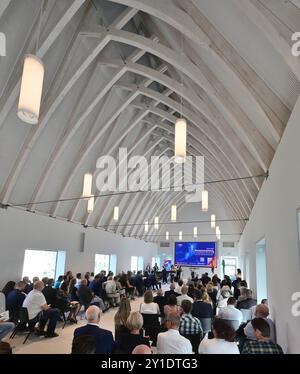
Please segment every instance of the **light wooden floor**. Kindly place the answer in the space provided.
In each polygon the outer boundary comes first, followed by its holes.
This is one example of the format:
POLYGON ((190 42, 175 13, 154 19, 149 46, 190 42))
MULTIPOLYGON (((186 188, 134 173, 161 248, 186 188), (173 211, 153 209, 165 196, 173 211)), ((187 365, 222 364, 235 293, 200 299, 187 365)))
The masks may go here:
MULTIPOLYGON (((59 335, 59 337, 48 339, 44 337, 38 337, 33 334, 31 335, 25 344, 22 344, 26 336, 22 334, 15 335, 14 339, 4 339, 11 344, 13 350, 13 354, 69 354, 71 351, 71 345, 73 337, 73 331, 78 327, 86 324, 86 320, 82 319, 76 324, 71 325, 67 323, 64 329, 62 329, 63 323, 58 321, 56 331, 59 335)), ((100 327, 109 330, 114 334, 114 316, 118 308, 111 308, 101 316, 100 327)), ((131 308, 133 312, 139 310, 140 304, 143 300, 143 298, 137 298, 131 301, 131 308)), ((166 290, 170 288, 167 286, 166 290)))

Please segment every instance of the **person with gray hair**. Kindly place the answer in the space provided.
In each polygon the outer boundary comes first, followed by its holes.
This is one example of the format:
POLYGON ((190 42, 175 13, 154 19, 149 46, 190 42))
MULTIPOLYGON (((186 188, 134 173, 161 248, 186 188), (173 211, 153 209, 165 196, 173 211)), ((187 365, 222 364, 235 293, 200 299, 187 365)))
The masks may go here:
POLYGON ((180 318, 177 313, 172 313, 172 312, 168 314, 165 320, 165 325, 168 330, 167 332, 159 333, 157 339, 157 354, 192 354, 192 346, 189 340, 184 337, 180 335, 179 330, 180 322, 180 318))
POLYGON ((115 348, 115 345, 112 334, 110 331, 103 329, 99 327, 99 323, 101 318, 101 311, 98 306, 93 305, 88 308, 86 312, 87 325, 75 329, 74 334, 74 338, 78 336, 85 335, 93 336, 96 340, 96 354, 112 354, 115 348))
POLYGON ((142 344, 137 346, 133 349, 132 354, 152 354, 151 348, 149 346, 142 344))
POLYGON ((35 333, 38 335, 45 335, 45 337, 56 337, 59 335, 55 331, 57 321, 60 313, 58 309, 52 308, 47 303, 45 297, 42 292, 44 288, 44 282, 37 280, 33 285, 33 290, 29 292, 25 299, 23 303, 23 307, 28 309, 29 325, 34 326, 39 320, 39 326, 35 328, 35 333), (49 320, 46 334, 44 329, 48 320, 49 320))
MULTIPOLYGON (((270 340, 274 343, 276 343, 275 330, 274 322, 269 318, 268 319, 269 313, 269 309, 267 305, 265 304, 260 304, 256 306, 255 314, 255 318, 261 318, 265 320, 269 325, 270 329, 270 340)), ((245 327, 244 332, 247 338, 248 339, 252 340, 256 340, 256 337, 254 329, 251 323, 251 321, 249 321, 245 327)))
POLYGON ((246 292, 246 297, 244 300, 240 301, 238 301, 237 306, 238 309, 252 309, 250 308, 257 304, 257 300, 253 298, 253 293, 251 289, 247 289, 246 292))
POLYGON ((185 300, 189 300, 192 304, 194 300, 189 296, 187 295, 188 291, 188 287, 184 285, 183 285, 181 289, 181 295, 179 296, 177 296, 177 305, 181 306, 183 301, 185 300))

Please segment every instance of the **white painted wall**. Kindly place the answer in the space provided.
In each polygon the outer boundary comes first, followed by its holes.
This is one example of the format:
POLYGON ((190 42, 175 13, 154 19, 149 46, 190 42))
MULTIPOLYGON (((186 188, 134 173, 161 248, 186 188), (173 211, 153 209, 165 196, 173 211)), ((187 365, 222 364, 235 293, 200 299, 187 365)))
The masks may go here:
POLYGON ((130 264, 131 256, 144 256, 144 264, 151 263, 151 258, 157 255, 157 244, 149 243, 132 238, 127 238, 111 233, 90 228, 86 229, 79 225, 15 209, 1 210, 0 215, 1 241, 0 242, 0 287, 9 280, 17 280, 21 278, 25 249, 35 249, 66 250, 66 270, 71 270, 74 272, 94 271, 94 259, 96 253, 105 254, 117 254, 117 271, 130 270, 130 264), (84 252, 80 252, 81 244, 82 232, 86 232, 85 241, 84 252))
POLYGON ((300 317, 294 317, 291 312, 293 302, 291 298, 293 293, 300 290, 300 265, 298 239, 297 218, 296 211, 300 206, 300 125, 300 97, 298 99, 270 168, 270 175, 263 185, 241 239, 240 244, 240 254, 243 259, 243 267, 245 272, 247 265, 245 259, 248 253, 249 259, 249 270, 247 275, 250 281, 251 288, 256 288, 256 264, 255 257, 256 242, 265 236, 266 242, 267 272, 267 283, 268 297, 272 315, 275 320, 277 331, 277 340, 288 353, 300 353, 300 317))

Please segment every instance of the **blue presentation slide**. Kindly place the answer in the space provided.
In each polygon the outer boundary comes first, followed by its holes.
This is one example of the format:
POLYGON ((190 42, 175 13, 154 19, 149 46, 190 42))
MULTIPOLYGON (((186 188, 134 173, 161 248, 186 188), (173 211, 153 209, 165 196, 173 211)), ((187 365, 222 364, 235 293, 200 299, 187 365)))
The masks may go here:
POLYGON ((176 265, 187 266, 211 267, 213 263, 216 268, 216 242, 175 242, 174 255, 174 261, 176 265))

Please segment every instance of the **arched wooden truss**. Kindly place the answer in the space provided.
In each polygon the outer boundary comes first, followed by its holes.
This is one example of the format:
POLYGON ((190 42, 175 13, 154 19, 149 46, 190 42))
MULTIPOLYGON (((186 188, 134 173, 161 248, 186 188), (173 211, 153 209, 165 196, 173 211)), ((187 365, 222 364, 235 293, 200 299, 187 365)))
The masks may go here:
MULTIPOLYGON (((42 11, 40 41, 37 51, 35 46, 40 18, 40 1, 2 0, 0 7, 1 32, 7 32, 8 55, 1 60, 0 85, 0 199, 2 203, 28 202, 27 209, 91 226, 102 227, 120 234, 156 241, 166 228, 162 225, 159 231, 154 231, 152 225, 146 235, 143 225, 127 225, 151 220, 158 214, 161 221, 168 221, 171 204, 177 204, 178 211, 185 207, 185 192, 149 192, 96 198, 94 212, 87 214, 85 201, 79 200, 40 205, 33 202, 80 196, 84 172, 90 171, 97 177, 96 162, 101 155, 110 155, 117 158, 119 147, 127 147, 129 156, 144 155, 149 161, 152 155, 172 156, 174 145, 174 124, 181 111, 188 122, 188 154, 205 156, 205 180, 211 180, 243 177, 265 173, 270 164, 300 90, 300 60, 290 54, 292 32, 300 31, 300 10, 295 1, 243 0, 210 1, 198 0, 46 0, 42 11), (41 112, 38 127, 22 124, 16 115, 23 56, 27 52, 35 53, 45 62, 46 74, 41 112), (112 211, 115 205, 120 206, 121 214, 118 224, 113 223, 112 211), (15 26, 13 32, 10 25, 22 24, 22 30, 15 26)), ((219 205, 229 218, 236 219, 249 216, 261 185, 262 179, 208 185, 209 195, 217 216, 219 205)), ((236 222, 233 226, 240 233, 244 227, 244 222, 236 222)))

